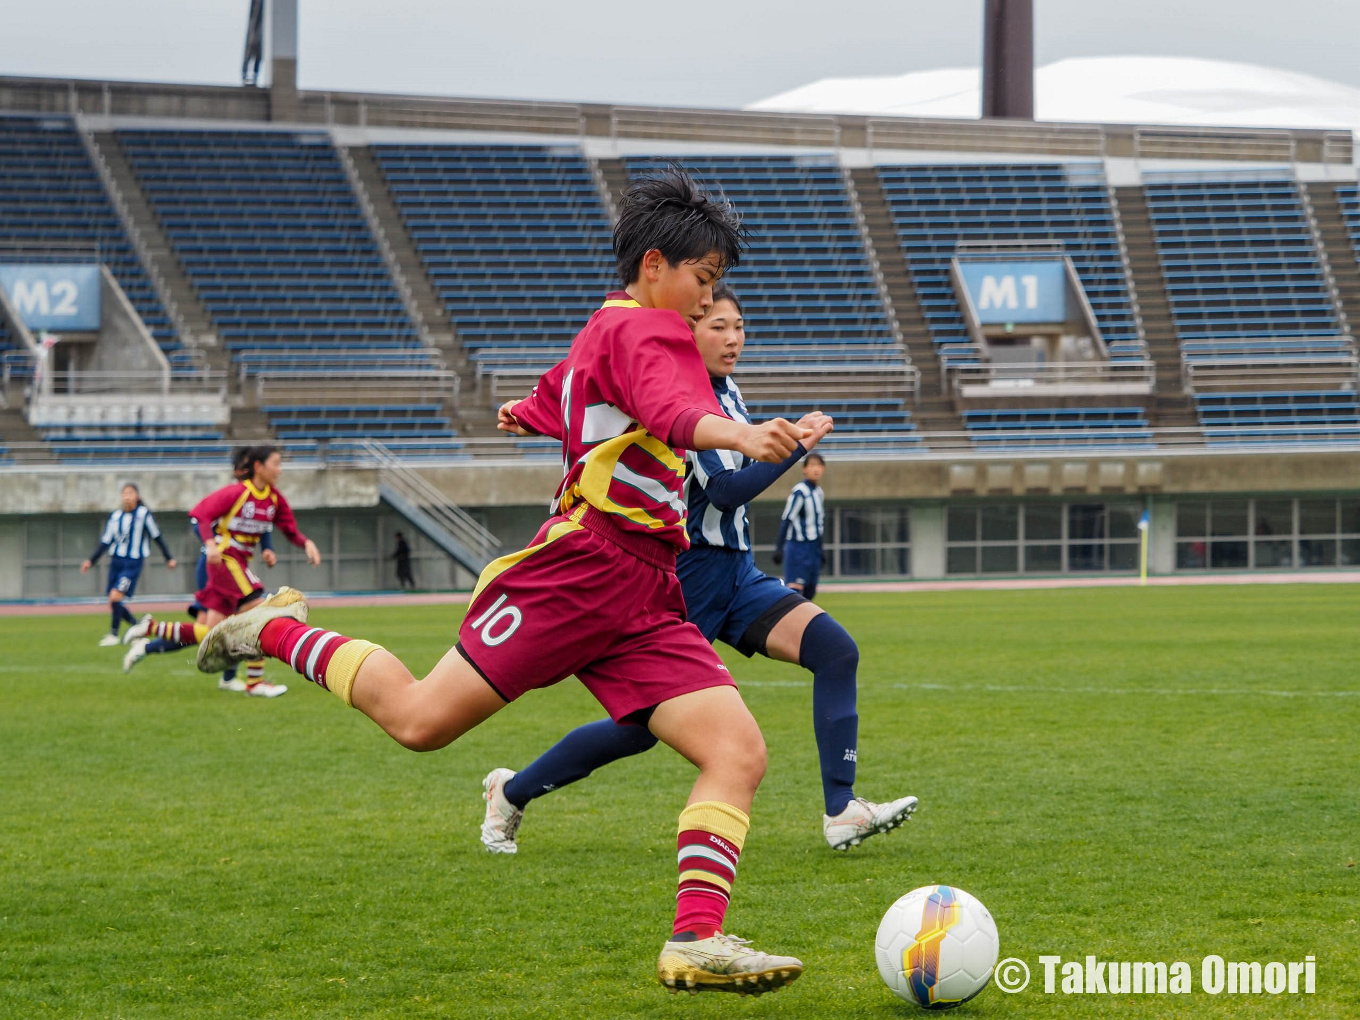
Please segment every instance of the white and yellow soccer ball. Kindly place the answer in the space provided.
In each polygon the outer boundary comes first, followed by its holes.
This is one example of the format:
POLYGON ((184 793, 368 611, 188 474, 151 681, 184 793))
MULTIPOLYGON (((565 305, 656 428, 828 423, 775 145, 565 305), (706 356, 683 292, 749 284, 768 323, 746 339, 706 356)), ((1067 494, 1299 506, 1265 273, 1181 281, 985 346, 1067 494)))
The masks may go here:
POLYGON ((901 897, 888 909, 879 926, 875 946, 878 969, 887 986, 901 998, 927 1009, 950 1009, 974 997, 987 986, 999 955, 999 937, 994 921, 982 903, 967 892, 946 884, 920 887, 901 897))

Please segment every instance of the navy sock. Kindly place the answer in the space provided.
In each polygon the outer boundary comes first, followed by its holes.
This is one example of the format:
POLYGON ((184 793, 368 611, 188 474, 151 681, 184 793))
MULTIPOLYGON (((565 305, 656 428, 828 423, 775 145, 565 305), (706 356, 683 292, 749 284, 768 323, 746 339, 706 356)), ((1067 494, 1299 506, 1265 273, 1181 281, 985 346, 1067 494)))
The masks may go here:
POLYGON ((842 812, 854 796, 853 785, 856 771, 858 716, 856 708, 856 685, 859 656, 857 645, 843 627, 828 614, 822 613, 812 619, 803 633, 800 649, 800 664, 813 673, 813 721, 820 762, 826 814, 834 817, 842 812))
POLYGON ((175 651, 187 646, 175 641, 161 638, 157 638, 149 641, 145 649, 148 654, 163 653, 175 651))
POLYGON ((115 610, 119 615, 121 619, 132 625, 137 622, 137 618, 129 609, 124 601, 120 601, 114 604, 115 610))
POLYGON ((228 682, 234 680, 237 674, 237 664, 232 664, 222 673, 222 680, 228 682))
POLYGON ((604 719, 576 728, 509 780, 503 788, 504 795, 516 807, 523 808, 530 801, 546 793, 584 778, 596 769, 617 760, 646 751, 659 741, 643 726, 615 723, 610 719, 604 719))
POLYGON ((111 604, 111 633, 116 636, 119 632, 122 615, 120 611, 121 606, 121 602, 111 604))

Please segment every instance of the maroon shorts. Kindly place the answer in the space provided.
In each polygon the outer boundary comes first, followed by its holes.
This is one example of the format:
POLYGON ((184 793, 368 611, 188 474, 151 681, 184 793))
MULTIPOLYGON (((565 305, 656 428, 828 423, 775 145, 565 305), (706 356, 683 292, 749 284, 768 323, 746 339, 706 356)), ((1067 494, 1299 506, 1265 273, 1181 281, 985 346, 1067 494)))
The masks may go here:
POLYGON ((551 517, 527 549, 495 560, 483 572, 459 632, 458 650, 506 701, 513 701, 528 690, 549 686, 575 674, 616 722, 675 697, 701 689, 735 685, 726 666, 695 625, 687 621, 680 583, 674 573, 674 547, 646 536, 622 531, 604 514, 592 508, 576 508, 570 517, 551 517))
POLYGON ((208 585, 196 594, 195 598, 198 603, 208 609, 226 615, 236 614, 242 602, 252 599, 263 592, 263 584, 250 568, 225 554, 221 565, 207 564, 208 585))

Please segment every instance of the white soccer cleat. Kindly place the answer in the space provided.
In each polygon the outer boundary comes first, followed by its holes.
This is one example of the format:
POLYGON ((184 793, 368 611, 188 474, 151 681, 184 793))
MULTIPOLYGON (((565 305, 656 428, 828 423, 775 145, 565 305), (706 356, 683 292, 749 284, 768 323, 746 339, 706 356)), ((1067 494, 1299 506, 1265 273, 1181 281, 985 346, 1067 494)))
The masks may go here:
POLYGON ((686 990, 693 994, 703 991, 721 991, 756 996, 779 989, 797 979, 803 971, 802 961, 792 957, 773 956, 750 948, 750 941, 719 932, 708 939, 687 942, 667 941, 663 947, 657 965, 658 978, 672 993, 686 990))
POLYGON ((134 641, 122 660, 122 668, 125 673, 129 673, 138 662, 145 658, 147 654, 146 650, 149 640, 145 638, 141 638, 134 641))
POLYGON ((121 643, 120 638, 115 634, 111 633, 103 636, 98 643, 98 647, 105 647, 116 646, 121 643))
POLYGON ((285 694, 288 690, 287 685, 274 684, 264 681, 246 685, 245 690, 246 695, 252 697, 274 698, 285 694))
POLYGON ((492 769, 482 782, 486 804, 485 814, 480 837, 488 852, 502 854, 515 854, 517 850, 516 836, 523 817, 523 809, 515 807, 503 794, 504 784, 517 773, 507 768, 492 769))
POLYGON ((233 692, 246 692, 247 686, 243 680, 235 677, 229 680, 225 678, 219 678, 218 685, 218 690, 233 692))
POLYGON ((204 673, 220 673, 233 663, 265 657, 260 645, 260 634, 266 624, 277 618, 289 618, 305 624, 308 617, 308 608, 304 594, 285 586, 251 610, 225 619, 212 628, 199 645, 197 656, 197 668, 204 673))
POLYGON ((877 805, 862 798, 854 798, 842 813, 833 818, 824 815, 823 823, 824 833, 829 844, 835 850, 847 850, 874 835, 887 832, 907 822, 918 806, 918 799, 912 795, 877 805))
POLYGON ((144 614, 140 620, 126 631, 121 639, 123 644, 127 645, 144 638, 148 637, 153 620, 152 614, 144 614))

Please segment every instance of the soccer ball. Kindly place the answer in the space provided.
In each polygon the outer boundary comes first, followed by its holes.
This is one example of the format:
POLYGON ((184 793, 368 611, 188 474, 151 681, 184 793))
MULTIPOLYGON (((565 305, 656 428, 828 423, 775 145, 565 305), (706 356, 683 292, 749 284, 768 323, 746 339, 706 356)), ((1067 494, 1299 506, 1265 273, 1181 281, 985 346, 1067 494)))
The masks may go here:
POLYGON ((944 884, 920 887, 901 897, 888 909, 879 926, 875 946, 878 969, 887 986, 901 998, 927 1009, 949 1009, 967 1001, 986 988, 999 955, 999 937, 993 918, 980 901, 965 891, 944 884))

